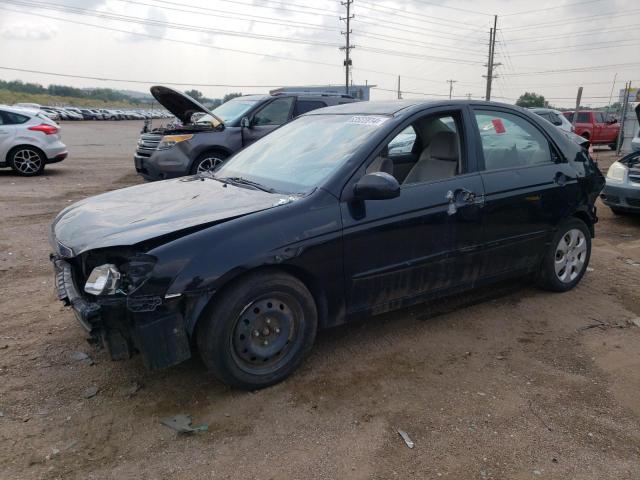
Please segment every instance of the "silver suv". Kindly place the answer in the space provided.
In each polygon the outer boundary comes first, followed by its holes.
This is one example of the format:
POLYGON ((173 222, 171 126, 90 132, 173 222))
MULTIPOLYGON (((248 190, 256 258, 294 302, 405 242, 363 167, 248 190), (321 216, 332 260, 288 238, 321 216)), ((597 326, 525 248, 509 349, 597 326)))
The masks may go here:
POLYGON ((141 135, 134 158, 136 171, 147 180, 163 180, 215 169, 229 157, 248 145, 261 138, 297 116, 319 108, 354 102, 354 98, 346 95, 298 93, 271 95, 250 95, 234 98, 211 111, 189 96, 167 87, 155 86, 151 88, 152 95, 181 122, 180 126, 155 130, 141 135))
POLYGON ((59 162, 65 159, 68 154, 66 145, 62 142, 59 134, 60 128, 55 122, 40 112, 22 108, 0 106, 0 167, 10 167, 18 174, 24 176, 34 176, 42 173, 46 164, 59 162))

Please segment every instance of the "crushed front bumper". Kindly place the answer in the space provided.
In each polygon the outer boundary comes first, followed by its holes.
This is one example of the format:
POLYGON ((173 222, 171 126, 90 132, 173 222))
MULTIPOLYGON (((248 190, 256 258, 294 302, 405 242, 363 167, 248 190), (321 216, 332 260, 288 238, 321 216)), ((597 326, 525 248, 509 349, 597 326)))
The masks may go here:
POLYGON ((610 183, 607 183, 600 196, 604 204, 615 209, 632 213, 640 213, 640 187, 626 184, 614 185, 610 183))
POLYGON ((130 358, 136 353, 141 352, 146 367, 150 369, 158 369, 177 364, 191 357, 191 348, 184 320, 176 303, 169 305, 157 301, 157 297, 142 297, 138 298, 122 297, 99 299, 90 302, 80 293, 75 283, 71 263, 55 255, 50 255, 54 267, 57 297, 67 306, 71 306, 77 320, 90 336, 89 342, 106 348, 113 360, 122 360, 130 358))

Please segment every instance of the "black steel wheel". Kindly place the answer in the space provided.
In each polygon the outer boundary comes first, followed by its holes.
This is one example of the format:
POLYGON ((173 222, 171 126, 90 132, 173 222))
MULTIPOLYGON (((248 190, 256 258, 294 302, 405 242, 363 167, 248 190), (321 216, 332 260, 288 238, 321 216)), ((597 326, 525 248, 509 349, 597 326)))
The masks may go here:
POLYGON ((294 277, 282 272, 271 270, 247 275, 223 290, 200 321, 197 334, 198 348, 203 361, 216 376, 229 385, 245 389, 263 388, 283 380, 297 368, 313 345, 317 327, 317 312, 314 299, 304 284, 294 277))

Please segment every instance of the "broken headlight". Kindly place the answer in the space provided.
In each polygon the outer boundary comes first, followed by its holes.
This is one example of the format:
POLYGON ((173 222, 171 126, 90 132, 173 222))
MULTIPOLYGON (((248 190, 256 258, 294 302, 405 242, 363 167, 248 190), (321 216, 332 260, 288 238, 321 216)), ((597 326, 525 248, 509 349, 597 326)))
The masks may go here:
POLYGON ((180 135, 166 135, 162 137, 158 147, 159 150, 163 150, 172 148, 176 144, 185 141, 189 140, 193 138, 193 134, 184 134, 180 135))
POLYGON ((121 274, 115 265, 111 264, 105 264, 94 268, 88 278, 84 288, 85 292, 94 295, 102 295, 104 294, 111 295, 115 294, 120 285, 121 279, 121 274))
POLYGON ((607 174, 607 178, 614 181, 619 182, 624 182, 626 177, 627 171, 628 170, 626 166, 619 162, 614 162, 608 170, 607 174))

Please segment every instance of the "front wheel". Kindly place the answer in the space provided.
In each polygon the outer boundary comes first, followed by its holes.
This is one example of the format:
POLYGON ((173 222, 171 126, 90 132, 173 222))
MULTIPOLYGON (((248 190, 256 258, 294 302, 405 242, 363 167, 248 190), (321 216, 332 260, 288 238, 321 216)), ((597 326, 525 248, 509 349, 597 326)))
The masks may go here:
POLYGON ((585 272, 590 259, 591 249, 591 237, 587 225, 577 218, 573 218, 560 225, 545 255, 540 272, 539 282, 542 287, 551 291, 564 292, 572 289, 579 283, 585 272))
POLYGON ((191 174, 197 174, 202 173, 208 171, 214 171, 218 168, 223 164, 227 157, 225 153, 217 151, 213 151, 202 154, 198 157, 194 163, 191 169, 191 174))
POLYGON ((317 328, 317 312, 314 299, 304 284, 294 277, 279 271, 264 271, 246 276, 225 289, 205 314, 198 325, 197 342, 200 355, 205 364, 220 380, 234 387, 249 390, 263 388, 283 380, 296 370, 313 345, 317 328))

